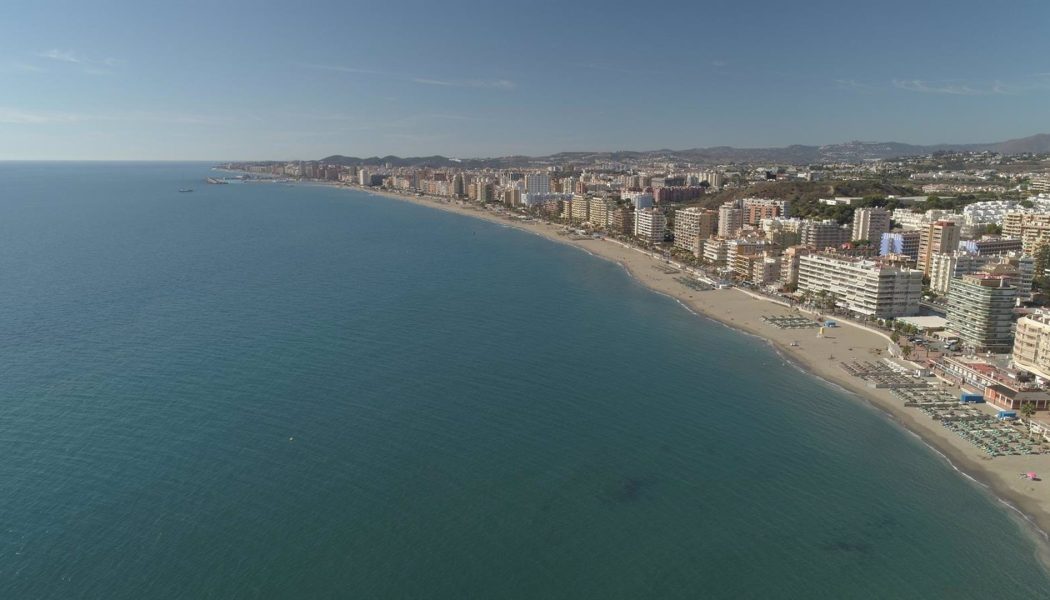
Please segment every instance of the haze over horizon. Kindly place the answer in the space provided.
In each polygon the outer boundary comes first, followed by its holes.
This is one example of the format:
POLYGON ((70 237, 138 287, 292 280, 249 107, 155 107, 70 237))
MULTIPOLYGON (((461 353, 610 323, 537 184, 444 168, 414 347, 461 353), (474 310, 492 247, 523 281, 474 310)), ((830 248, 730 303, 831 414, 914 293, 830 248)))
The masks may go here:
POLYGON ((60 1, 19 6, 18 18, 0 23, 0 160, 184 160, 320 158, 329 154, 480 157, 582 151, 677 149, 714 146, 755 147, 832 144, 855 140, 919 144, 995 142, 1049 130, 1050 70, 1041 38, 1019 34, 1016 23, 1048 21, 1050 5, 1019 1, 1003 7, 974 2, 815 2, 786 11, 764 1, 747 4, 664 2, 646 5, 644 15, 627 3, 530 4, 509 8, 471 2, 382 4, 320 2, 289 12, 284 4, 231 2, 218 6, 197 2, 152 7, 120 0, 101 8, 60 1))

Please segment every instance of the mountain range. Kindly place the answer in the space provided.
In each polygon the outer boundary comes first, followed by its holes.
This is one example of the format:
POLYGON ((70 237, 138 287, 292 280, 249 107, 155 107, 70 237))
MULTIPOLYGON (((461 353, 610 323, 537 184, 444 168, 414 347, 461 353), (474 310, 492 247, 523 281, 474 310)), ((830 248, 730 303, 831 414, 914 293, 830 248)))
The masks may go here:
POLYGON ((503 168, 571 163, 617 162, 650 159, 679 161, 704 164, 755 163, 793 164, 797 165, 834 163, 926 155, 940 151, 991 151, 1007 155, 1050 153, 1050 134, 1038 134, 1028 137, 992 143, 918 145, 893 142, 872 142, 854 141, 845 143, 819 146, 797 145, 775 148, 738 148, 723 146, 682 150, 671 150, 596 152, 565 152, 539 157, 513 156, 461 159, 442 156, 408 157, 389 156, 363 158, 334 155, 321 159, 324 163, 357 166, 379 165, 432 167, 503 168))

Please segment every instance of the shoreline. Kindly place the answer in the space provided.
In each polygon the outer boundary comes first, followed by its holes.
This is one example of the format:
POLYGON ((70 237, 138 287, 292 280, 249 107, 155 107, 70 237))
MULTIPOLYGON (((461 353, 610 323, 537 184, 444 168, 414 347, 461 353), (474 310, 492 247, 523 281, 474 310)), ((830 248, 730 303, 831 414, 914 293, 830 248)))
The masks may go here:
POLYGON ((796 310, 737 288, 694 291, 675 280, 675 275, 653 268, 665 263, 640 250, 612 240, 587 238, 578 239, 558 234, 565 226, 538 220, 519 220, 469 205, 421 196, 316 181, 319 185, 352 190, 475 218, 510 227, 585 251, 592 256, 619 264, 631 278, 650 290, 668 297, 692 313, 768 343, 781 358, 803 372, 870 405, 944 460, 952 468, 1008 509, 1008 513, 1036 543, 1037 559, 1050 570, 1050 490, 1045 482, 1020 480, 1017 473, 1032 471, 1050 474, 1050 455, 1004 456, 991 459, 964 439, 915 409, 906 407, 886 389, 870 388, 838 366, 841 361, 878 361, 890 342, 888 335, 863 326, 845 321, 822 338, 816 338, 814 329, 796 330, 779 329, 761 320, 761 316, 800 314, 796 310))

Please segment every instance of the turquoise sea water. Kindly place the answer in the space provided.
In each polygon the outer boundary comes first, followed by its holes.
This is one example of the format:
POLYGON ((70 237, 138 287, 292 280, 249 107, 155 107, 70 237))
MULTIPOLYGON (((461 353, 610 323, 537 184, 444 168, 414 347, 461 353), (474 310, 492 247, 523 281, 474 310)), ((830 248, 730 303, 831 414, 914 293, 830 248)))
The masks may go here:
POLYGON ((1008 513, 920 443, 863 403, 794 369, 761 342, 691 314, 631 280, 619 267, 516 230, 364 194, 318 187, 267 185, 205 186, 206 164, 30 164, 0 163, 0 590, 2 598, 1046 598, 1050 581, 1034 557, 1034 543, 1008 513))

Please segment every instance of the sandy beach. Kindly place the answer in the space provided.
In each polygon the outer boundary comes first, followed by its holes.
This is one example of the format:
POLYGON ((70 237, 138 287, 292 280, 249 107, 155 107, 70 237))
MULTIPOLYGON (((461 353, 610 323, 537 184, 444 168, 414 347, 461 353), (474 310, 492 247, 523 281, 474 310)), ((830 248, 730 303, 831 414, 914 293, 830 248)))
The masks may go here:
POLYGON ((683 275, 655 268, 664 263, 640 250, 613 240, 564 235, 564 226, 535 220, 522 220, 467 204, 432 198, 404 195, 387 191, 349 187, 359 191, 512 226, 557 242, 577 247, 593 255, 620 264, 638 281, 655 291, 674 298, 693 311, 768 341, 784 356, 809 372, 850 392, 880 409, 890 418, 925 442, 962 474, 993 495, 1017 518, 1022 520, 1038 541, 1044 564, 1050 565, 1050 481, 1031 481, 1019 478, 1018 473, 1034 471, 1050 478, 1050 455, 1004 456, 993 458, 918 410, 907 407, 888 390, 869 388, 863 380, 850 376, 839 364, 848 361, 876 361, 885 354, 890 341, 887 334, 846 322, 819 338, 814 329, 780 329, 762 320, 763 316, 798 315, 798 311, 738 288, 695 291, 675 279, 683 275))

